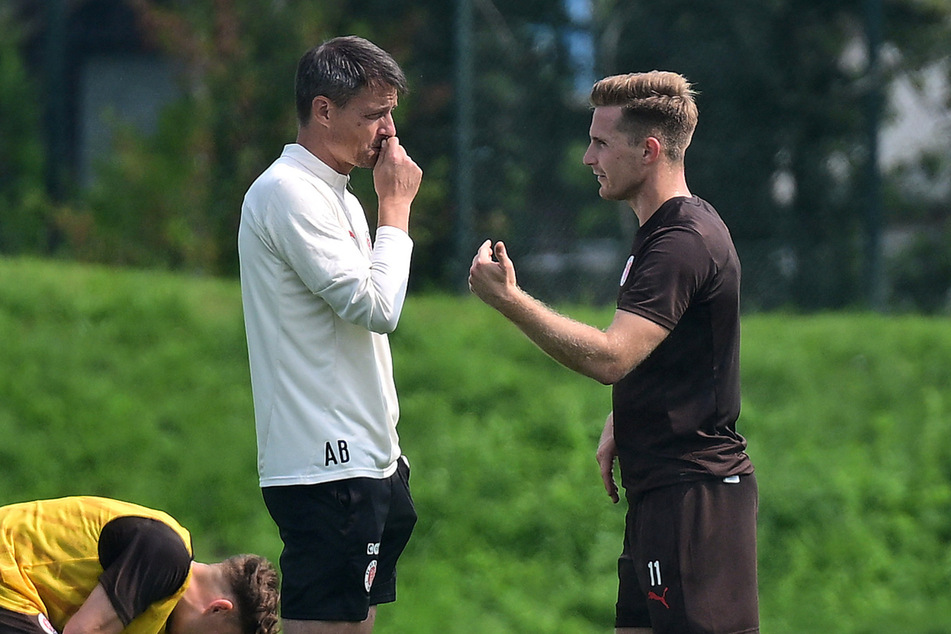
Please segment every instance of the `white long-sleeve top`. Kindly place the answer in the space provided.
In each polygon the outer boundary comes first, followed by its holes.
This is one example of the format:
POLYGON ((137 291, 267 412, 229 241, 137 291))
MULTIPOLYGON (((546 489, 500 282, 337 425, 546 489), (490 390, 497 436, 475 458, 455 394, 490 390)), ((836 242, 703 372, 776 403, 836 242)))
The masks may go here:
POLYGON ((278 159, 251 185, 243 202, 238 238, 242 297, 249 354, 257 440, 260 486, 310 484, 355 477, 384 478, 394 473, 400 450, 396 426, 400 418, 387 333, 395 330, 405 298, 413 242, 404 231, 381 225, 372 245, 365 214, 357 198, 346 189, 350 177, 339 174, 298 144, 289 144, 278 159))

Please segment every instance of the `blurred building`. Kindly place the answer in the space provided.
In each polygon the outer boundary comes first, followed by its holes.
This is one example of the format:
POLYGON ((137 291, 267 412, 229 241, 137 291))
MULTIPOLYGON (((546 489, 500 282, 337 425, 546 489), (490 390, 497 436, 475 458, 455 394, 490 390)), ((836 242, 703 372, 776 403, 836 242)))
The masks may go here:
POLYGON ((133 10, 124 0, 11 0, 23 33, 26 62, 41 89, 50 162, 50 189, 55 196, 75 184, 89 185, 96 162, 108 157, 115 132, 122 125, 147 133, 155 129, 161 109, 180 94, 171 60, 162 57, 141 30, 133 10))

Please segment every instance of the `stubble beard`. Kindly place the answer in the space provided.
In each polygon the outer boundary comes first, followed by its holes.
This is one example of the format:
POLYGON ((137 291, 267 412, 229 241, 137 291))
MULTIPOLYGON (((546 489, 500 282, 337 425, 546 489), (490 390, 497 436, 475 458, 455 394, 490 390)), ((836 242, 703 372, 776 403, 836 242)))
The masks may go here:
POLYGON ((382 152, 381 149, 372 148, 371 150, 359 157, 357 167, 368 169, 373 169, 378 162, 382 152))
POLYGON ((602 199, 613 201, 628 201, 632 200, 638 196, 644 187, 645 182, 643 179, 630 183, 624 190, 617 190, 609 191, 604 183, 598 192, 602 199))

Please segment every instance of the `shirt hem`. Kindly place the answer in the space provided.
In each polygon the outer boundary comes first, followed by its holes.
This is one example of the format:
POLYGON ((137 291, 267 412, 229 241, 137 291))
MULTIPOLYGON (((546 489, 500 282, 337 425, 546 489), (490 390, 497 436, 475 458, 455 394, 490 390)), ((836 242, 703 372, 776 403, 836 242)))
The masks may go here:
POLYGON ((281 486, 309 485, 358 478, 384 479, 393 475, 397 471, 398 461, 395 461, 385 469, 359 469, 329 474, 318 474, 287 476, 272 476, 259 478, 259 484, 261 488, 281 486))

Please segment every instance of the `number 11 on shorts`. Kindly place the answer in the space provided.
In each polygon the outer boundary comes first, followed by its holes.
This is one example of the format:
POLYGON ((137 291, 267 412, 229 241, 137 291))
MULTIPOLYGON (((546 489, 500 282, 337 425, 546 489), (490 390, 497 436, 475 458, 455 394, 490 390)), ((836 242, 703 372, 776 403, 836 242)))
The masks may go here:
POLYGON ((651 586, 658 586, 662 585, 661 572, 660 564, 659 560, 648 561, 648 566, 651 586))

